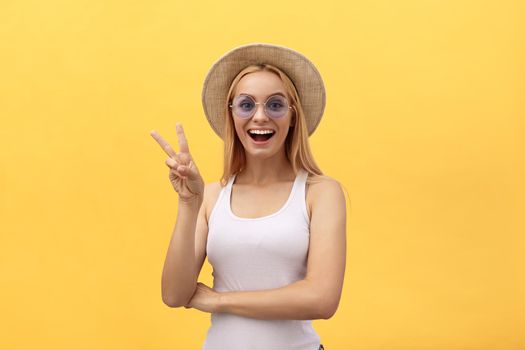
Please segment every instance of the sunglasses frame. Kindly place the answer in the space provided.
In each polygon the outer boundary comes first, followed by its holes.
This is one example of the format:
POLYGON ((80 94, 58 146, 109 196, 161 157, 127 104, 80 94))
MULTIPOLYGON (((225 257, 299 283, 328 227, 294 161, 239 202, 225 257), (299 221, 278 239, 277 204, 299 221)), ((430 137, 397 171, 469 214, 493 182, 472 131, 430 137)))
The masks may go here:
POLYGON ((241 117, 237 115, 233 112, 233 107, 234 107, 233 103, 230 103, 228 107, 232 109, 232 114, 241 119, 249 119, 253 117, 259 107, 258 105, 263 105, 263 110, 266 116, 272 119, 279 119, 283 118, 286 114, 285 112, 282 117, 274 117, 270 116, 266 108, 266 104, 267 104, 269 100, 276 96, 282 97, 286 102, 288 106, 288 109, 292 109, 293 107, 289 102, 287 98, 284 96, 278 93, 279 94, 274 94, 268 97, 265 102, 256 102, 252 96, 245 94, 238 95, 234 100, 240 97, 246 97, 250 99, 255 105, 255 107, 248 117, 241 117))

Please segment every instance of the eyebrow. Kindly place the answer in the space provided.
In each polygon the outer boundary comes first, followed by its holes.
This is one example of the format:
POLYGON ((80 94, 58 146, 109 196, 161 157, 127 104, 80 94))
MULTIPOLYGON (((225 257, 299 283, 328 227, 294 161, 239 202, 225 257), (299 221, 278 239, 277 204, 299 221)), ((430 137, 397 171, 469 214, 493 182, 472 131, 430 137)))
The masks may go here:
MULTIPOLYGON (((267 96, 266 95, 266 100, 267 99, 272 96, 278 95, 282 96, 286 98, 288 98, 284 93, 280 92, 275 92, 277 93, 273 93, 267 96)), ((256 98, 254 96, 247 93, 241 93, 237 96, 249 96, 256 100, 256 98)))

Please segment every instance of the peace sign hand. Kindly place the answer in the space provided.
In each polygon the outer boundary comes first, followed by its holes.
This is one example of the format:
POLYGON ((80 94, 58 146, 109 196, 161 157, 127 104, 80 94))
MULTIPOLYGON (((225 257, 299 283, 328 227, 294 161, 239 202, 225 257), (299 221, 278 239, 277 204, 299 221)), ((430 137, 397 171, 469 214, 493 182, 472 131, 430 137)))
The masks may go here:
POLYGON ((179 200, 186 202, 191 202, 202 199, 204 190, 204 182, 189 152, 188 144, 181 124, 177 123, 176 128, 178 139, 180 152, 176 153, 169 144, 156 131, 152 130, 150 134, 158 143, 167 155, 169 156, 164 163, 170 168, 169 177, 173 187, 179 195, 179 200))

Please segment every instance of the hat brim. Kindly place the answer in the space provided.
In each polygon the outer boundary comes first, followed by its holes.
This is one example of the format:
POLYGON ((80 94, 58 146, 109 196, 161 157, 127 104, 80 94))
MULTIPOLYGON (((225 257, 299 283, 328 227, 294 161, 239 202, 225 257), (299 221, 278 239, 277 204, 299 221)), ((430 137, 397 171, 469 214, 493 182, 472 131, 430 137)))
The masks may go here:
POLYGON ((273 65, 281 69, 293 82, 299 95, 300 101, 304 112, 309 136, 315 131, 322 117, 326 101, 326 94, 323 81, 320 74, 312 62, 299 52, 283 46, 261 43, 253 43, 235 48, 220 57, 211 67, 204 81, 202 93, 202 102, 205 114, 212 128, 219 137, 223 138, 223 133, 227 101, 227 95, 231 84, 234 78, 241 70, 250 65, 264 63, 273 65))

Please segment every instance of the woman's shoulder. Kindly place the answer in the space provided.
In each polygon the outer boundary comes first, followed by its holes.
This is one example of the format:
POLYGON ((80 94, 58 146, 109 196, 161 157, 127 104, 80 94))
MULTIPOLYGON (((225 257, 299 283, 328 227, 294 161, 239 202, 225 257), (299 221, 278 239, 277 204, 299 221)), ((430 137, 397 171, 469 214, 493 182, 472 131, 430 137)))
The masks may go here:
POLYGON ((205 193, 208 192, 208 194, 219 192, 222 188, 223 187, 219 181, 215 182, 205 183, 205 193))
POLYGON ((307 179, 307 184, 311 186, 312 188, 314 187, 324 189, 322 188, 327 188, 336 186, 340 186, 340 182, 336 179, 330 176, 326 175, 321 175, 313 174, 309 173, 307 179))
POLYGON ((344 194, 343 185, 336 179, 332 177, 327 175, 323 175, 309 174, 307 179, 308 191, 307 196, 309 199, 310 205, 318 201, 322 198, 329 200, 327 201, 338 200, 336 201, 344 200, 344 194))

